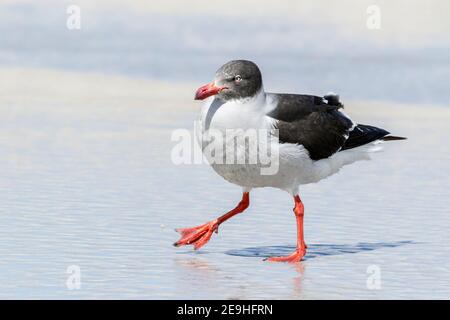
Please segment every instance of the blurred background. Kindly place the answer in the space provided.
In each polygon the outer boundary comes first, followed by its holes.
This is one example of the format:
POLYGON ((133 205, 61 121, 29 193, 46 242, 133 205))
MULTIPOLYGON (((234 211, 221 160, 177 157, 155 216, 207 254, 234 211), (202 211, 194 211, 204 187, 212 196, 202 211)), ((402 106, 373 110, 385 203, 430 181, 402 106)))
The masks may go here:
POLYGON ((450 93, 446 88, 450 73, 448 32, 450 25, 447 15, 450 5, 447 1, 370 1, 285 1, 282 6, 276 1, 237 1, 170 0, 165 2, 88 0, 68 1, 2 1, 0 29, 2 35, 0 57, 1 65, 116 74, 175 82, 192 81, 202 83, 212 77, 214 71, 225 62, 234 58, 247 58, 255 61, 267 76, 264 81, 269 89, 322 94, 329 89, 338 92, 347 99, 384 100, 411 103, 448 105, 450 93), (66 10, 71 3, 80 7, 81 30, 66 29, 66 10), (366 22, 372 14, 366 11, 372 4, 380 8, 380 29, 369 29, 366 22))
POLYGON ((29 0, 0 0, 0 298, 24 298, 277 299, 399 299, 448 299, 450 295, 449 168, 450 78, 449 1, 357 0, 265 1, 247 0, 205 1, 29 0), (199 225, 227 211, 240 199, 240 189, 225 182, 206 165, 174 165, 171 160, 171 133, 178 128, 192 129, 201 104, 192 100, 196 88, 212 79, 216 69, 231 59, 249 59, 260 65, 266 91, 323 95, 330 91, 339 93, 349 115, 359 122, 386 128, 394 134, 408 137, 407 141, 389 144, 369 162, 359 162, 318 184, 301 188, 301 194, 306 207, 305 227, 309 253, 300 265, 262 263, 263 256, 283 254, 292 249, 296 232, 290 196, 278 190, 254 190, 251 209, 226 223, 208 245, 198 252, 170 245, 178 238, 173 228, 199 225), (371 269, 380 271, 381 286, 375 289, 368 284, 371 269), (74 15, 73 5, 80 9, 80 28, 68 28, 74 15), (379 28, 373 28, 374 8, 379 11, 379 28))

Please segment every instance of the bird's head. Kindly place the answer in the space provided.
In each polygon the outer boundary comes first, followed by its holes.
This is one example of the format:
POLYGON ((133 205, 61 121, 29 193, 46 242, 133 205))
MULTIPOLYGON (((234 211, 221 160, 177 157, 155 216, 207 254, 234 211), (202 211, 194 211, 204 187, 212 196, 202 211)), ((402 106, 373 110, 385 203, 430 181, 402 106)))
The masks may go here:
POLYGON ((236 99, 240 99, 252 97, 259 92, 262 87, 262 78, 261 73, 257 65, 251 61, 243 60, 233 60, 220 67, 216 72, 214 81, 199 88, 195 95, 195 100, 201 100, 214 95, 225 101, 236 99))

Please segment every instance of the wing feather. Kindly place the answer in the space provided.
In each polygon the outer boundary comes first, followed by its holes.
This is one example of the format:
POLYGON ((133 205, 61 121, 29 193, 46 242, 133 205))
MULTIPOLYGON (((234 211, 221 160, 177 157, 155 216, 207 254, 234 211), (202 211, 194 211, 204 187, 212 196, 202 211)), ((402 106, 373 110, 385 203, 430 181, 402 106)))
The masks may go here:
POLYGON ((335 101, 331 104, 325 99, 321 97, 309 95, 277 94, 277 107, 266 115, 276 120, 274 129, 278 129, 279 139, 281 143, 294 143, 303 145, 308 151, 312 159, 315 160, 326 158, 339 151, 344 145, 353 126, 353 122, 338 110, 343 107, 339 101, 335 101))

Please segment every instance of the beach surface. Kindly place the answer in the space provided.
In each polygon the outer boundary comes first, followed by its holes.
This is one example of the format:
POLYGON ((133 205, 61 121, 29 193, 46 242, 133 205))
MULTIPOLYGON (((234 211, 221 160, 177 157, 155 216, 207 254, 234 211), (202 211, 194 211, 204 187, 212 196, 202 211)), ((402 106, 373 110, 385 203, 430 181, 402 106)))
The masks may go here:
POLYGON ((342 0, 267 1, 245 0, 209 1, 83 0, 62 0, 2 0, 0 10, 0 298, 11 299, 353 299, 450 299, 450 196, 449 192, 450 80, 449 2, 444 0, 425 1, 415 0, 342 0), (300 193, 305 206, 305 238, 309 248, 304 261, 294 265, 263 262, 264 257, 289 253, 295 244, 296 230, 292 199, 287 193, 273 189, 253 190, 249 210, 225 223, 206 246, 196 253, 190 248, 174 248, 171 244, 179 238, 173 228, 197 226, 233 208, 241 196, 241 189, 226 182, 206 164, 175 165, 171 158, 173 132, 178 129, 192 130, 202 103, 193 101, 195 89, 211 81, 216 69, 231 59, 250 59, 261 67, 266 91, 323 95, 332 90, 340 95, 347 113, 357 122, 382 127, 409 140, 385 143, 383 152, 374 154, 372 160, 357 162, 318 184, 302 186, 300 193), (379 28, 370 27, 374 12, 379 12, 379 28), (78 11, 79 29, 67 25, 78 11))
POLYGON ((450 295, 450 233, 448 179, 450 147, 449 138, 450 109, 431 105, 398 104, 383 102, 344 101, 347 113, 359 122, 383 127, 395 134, 409 137, 406 141, 385 143, 384 151, 373 155, 373 160, 359 162, 344 168, 337 174, 317 184, 304 186, 300 189, 305 206, 305 235, 309 248, 304 261, 296 265, 269 263, 261 260, 267 256, 287 253, 294 248, 296 231, 291 198, 287 193, 273 189, 254 190, 251 195, 251 207, 244 213, 225 223, 206 246, 196 253, 190 248, 175 248, 171 245, 178 237, 173 228, 194 226, 208 221, 232 208, 239 199, 241 190, 223 180, 206 165, 173 165, 170 154, 175 142, 171 141, 172 130, 183 128, 192 130, 201 104, 193 101, 193 93, 198 85, 190 82, 173 83, 125 76, 31 68, 1 67, 0 72, 0 196, 0 298, 75 298, 229 299, 448 299, 450 295), (71 266, 78 266, 81 273, 81 287, 72 291, 67 284, 71 266), (380 286, 371 283, 374 269, 380 286))

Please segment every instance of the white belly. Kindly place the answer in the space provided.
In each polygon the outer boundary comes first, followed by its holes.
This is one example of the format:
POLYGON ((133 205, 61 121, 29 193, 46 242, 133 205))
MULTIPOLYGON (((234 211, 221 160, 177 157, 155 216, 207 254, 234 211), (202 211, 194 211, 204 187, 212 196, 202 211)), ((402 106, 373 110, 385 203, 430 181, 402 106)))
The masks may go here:
POLYGON ((271 101, 261 103, 261 99, 266 97, 256 97, 254 103, 243 104, 230 102, 220 103, 212 98, 207 101, 201 112, 201 134, 198 134, 199 142, 206 157, 214 170, 225 179, 230 182, 246 188, 273 187, 295 193, 299 185, 315 182, 339 171, 342 166, 363 159, 367 159, 367 152, 358 148, 339 152, 329 158, 316 161, 311 160, 307 151, 302 145, 292 144, 279 144, 278 139, 271 136, 274 120, 266 116, 266 112, 261 110, 261 106, 268 110, 272 108, 271 101), (255 140, 249 139, 250 143, 243 143, 252 130, 262 135, 255 140), (268 163, 268 150, 277 152, 276 163, 268 163), (268 139, 261 139, 264 132, 273 138, 268 139), (223 139, 213 139, 219 132, 223 139), (228 134, 231 129, 232 135, 228 134), (255 161, 255 151, 257 156, 255 161))
POLYGON ((275 187, 290 190, 292 185, 298 184, 298 175, 293 175, 292 171, 299 171, 299 167, 306 162, 297 160, 305 160, 311 162, 304 148, 297 145, 291 145, 295 150, 295 156, 289 147, 290 154, 285 152, 288 145, 279 146, 278 139, 272 138, 272 130, 273 120, 265 115, 265 112, 261 112, 261 105, 270 110, 270 103, 263 104, 256 100, 254 105, 247 102, 244 108, 243 104, 229 102, 222 104, 211 98, 202 109, 201 118, 201 125, 203 135, 201 139, 203 152, 214 170, 225 179, 230 182, 247 188, 266 187, 275 187), (276 163, 272 162, 275 158, 271 157, 272 152, 276 152, 276 163), (211 139, 220 133, 223 139, 211 139), (214 148, 214 156, 210 156, 214 148), (240 130, 232 130, 237 128, 240 130))

